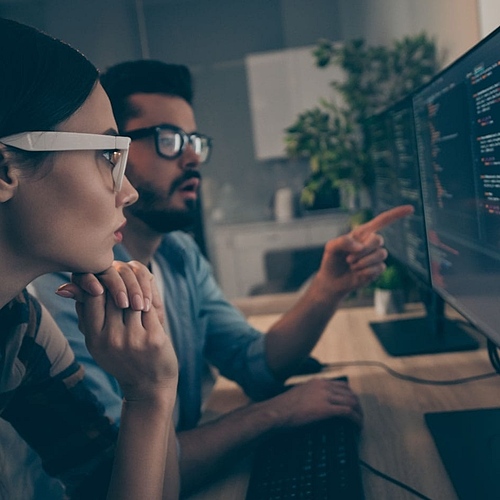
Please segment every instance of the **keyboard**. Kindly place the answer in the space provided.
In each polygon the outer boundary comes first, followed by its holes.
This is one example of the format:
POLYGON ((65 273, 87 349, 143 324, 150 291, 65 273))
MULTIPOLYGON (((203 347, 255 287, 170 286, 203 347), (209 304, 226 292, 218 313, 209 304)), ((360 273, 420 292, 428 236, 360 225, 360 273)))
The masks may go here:
POLYGON ((262 442, 256 452, 252 467, 246 500, 284 500, 288 499, 301 500, 309 499, 320 500, 363 500, 364 496, 358 453, 358 438, 359 428, 346 418, 335 417, 279 433, 262 442))

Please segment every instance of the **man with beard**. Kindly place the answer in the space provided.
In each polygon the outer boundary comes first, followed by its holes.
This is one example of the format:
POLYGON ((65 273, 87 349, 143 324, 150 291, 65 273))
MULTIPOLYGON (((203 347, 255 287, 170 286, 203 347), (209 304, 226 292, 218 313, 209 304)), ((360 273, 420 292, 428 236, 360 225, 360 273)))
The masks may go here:
MULTIPOLYGON (((366 285, 382 272, 387 253, 382 246, 382 239, 374 231, 411 211, 408 207, 401 207, 366 225, 327 244, 320 269, 300 301, 264 335, 250 326, 241 314, 225 299, 212 274, 210 266, 191 237, 182 231, 194 221, 200 179, 199 167, 208 160, 211 148, 211 138, 198 132, 193 111, 191 78, 187 67, 148 60, 121 63, 111 68, 100 79, 110 98, 120 133, 132 138, 126 175, 139 193, 139 201, 126 210, 127 224, 123 231, 123 242, 115 248, 117 260, 137 260, 150 267, 163 294, 167 323, 167 334, 171 335, 180 365, 176 423, 180 454, 180 466, 183 495, 195 489, 223 464, 234 458, 264 434, 340 414, 361 424, 362 416, 358 400, 345 382, 317 379, 283 392, 283 383, 308 355, 343 298, 354 289, 366 285), (208 362, 217 368, 221 374, 237 382, 255 402, 206 425, 199 425, 202 404, 203 380, 208 362)), ((91 358, 78 331, 76 316, 68 307, 68 302, 54 295, 56 287, 67 280, 66 276, 48 275, 35 283, 36 292, 58 322, 87 373, 87 383, 104 405, 109 416, 119 421, 122 396, 116 381, 102 371, 91 358)))

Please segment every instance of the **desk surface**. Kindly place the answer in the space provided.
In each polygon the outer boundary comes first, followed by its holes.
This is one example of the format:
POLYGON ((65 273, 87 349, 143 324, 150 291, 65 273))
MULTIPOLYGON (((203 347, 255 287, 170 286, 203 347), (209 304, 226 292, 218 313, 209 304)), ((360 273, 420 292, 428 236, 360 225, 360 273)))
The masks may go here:
MULTIPOLYGON (((394 378, 381 368, 352 366, 328 371, 320 376, 348 375, 351 387, 360 398, 365 418, 360 444, 360 458, 380 471, 416 489, 429 498, 453 500, 457 498, 424 421, 425 412, 500 406, 500 376, 453 386, 436 386, 417 384, 394 378)), ((329 363, 364 360, 380 360, 399 372, 422 378, 439 380, 461 378, 493 371, 488 359, 484 339, 479 336, 482 347, 478 350, 468 352, 394 358, 387 355, 368 326, 369 321, 380 320, 371 308, 340 309, 335 315, 313 353, 320 361, 329 363)), ((248 483, 251 457, 247 457, 199 493, 189 500, 244 500, 248 483)), ((249 401, 234 383, 220 377, 207 407, 207 417, 224 413, 249 401)), ((414 500, 415 496, 363 469, 363 478, 367 500, 390 498, 414 500)), ((264 331, 277 319, 278 315, 249 316, 249 321, 256 327, 264 331)), ((409 317, 416 314, 414 310, 396 317, 409 317)))

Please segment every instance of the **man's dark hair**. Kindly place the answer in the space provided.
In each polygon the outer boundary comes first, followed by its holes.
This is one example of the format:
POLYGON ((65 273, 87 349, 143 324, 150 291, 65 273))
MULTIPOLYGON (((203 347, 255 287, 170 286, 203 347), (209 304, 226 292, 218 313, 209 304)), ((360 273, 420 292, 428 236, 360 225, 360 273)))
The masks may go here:
POLYGON ((137 115, 137 111, 129 104, 128 96, 137 93, 158 93, 182 98, 191 105, 193 97, 193 88, 191 74, 188 68, 183 65, 165 63, 157 60, 137 60, 120 63, 109 68, 100 76, 101 83, 110 99, 119 130, 123 133, 123 127, 128 120, 137 115))

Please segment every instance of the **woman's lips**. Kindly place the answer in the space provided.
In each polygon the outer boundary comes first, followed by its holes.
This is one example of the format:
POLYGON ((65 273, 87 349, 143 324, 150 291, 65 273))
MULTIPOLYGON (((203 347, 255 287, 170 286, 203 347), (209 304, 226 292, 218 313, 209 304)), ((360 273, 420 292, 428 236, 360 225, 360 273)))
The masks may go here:
POLYGON ((122 225, 114 232, 114 237, 117 242, 117 243, 121 243, 121 242, 123 239, 123 235, 122 231, 126 224, 126 221, 124 221, 122 225))

